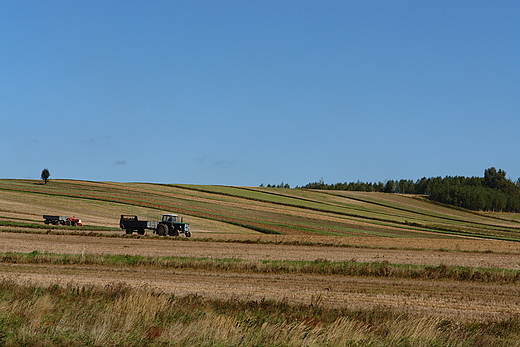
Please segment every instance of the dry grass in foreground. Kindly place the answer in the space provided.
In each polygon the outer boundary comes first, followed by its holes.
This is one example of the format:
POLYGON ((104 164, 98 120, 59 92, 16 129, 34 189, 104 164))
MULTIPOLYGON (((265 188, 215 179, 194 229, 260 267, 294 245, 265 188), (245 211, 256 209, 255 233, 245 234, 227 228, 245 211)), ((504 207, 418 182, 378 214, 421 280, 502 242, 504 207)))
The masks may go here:
POLYGON ((317 296, 307 304, 290 304, 284 300, 241 301, 235 298, 210 300, 197 295, 179 297, 151 292, 145 288, 133 289, 121 283, 115 283, 105 286, 56 286, 40 287, 28 284, 22 285, 5 280, 0 283, 0 345, 5 346, 226 346, 478 346, 518 346, 520 335, 520 316, 481 322, 457 321, 381 307, 367 310, 354 310, 324 307, 317 296))

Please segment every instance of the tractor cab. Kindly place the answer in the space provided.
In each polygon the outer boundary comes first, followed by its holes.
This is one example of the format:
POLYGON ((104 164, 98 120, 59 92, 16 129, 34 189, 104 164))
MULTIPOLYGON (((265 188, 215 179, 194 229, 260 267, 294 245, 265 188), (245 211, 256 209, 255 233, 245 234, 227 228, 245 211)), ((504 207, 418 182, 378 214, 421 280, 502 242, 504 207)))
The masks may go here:
POLYGON ((162 218, 162 222, 169 223, 177 223, 178 219, 178 215, 172 214, 164 214, 162 218))

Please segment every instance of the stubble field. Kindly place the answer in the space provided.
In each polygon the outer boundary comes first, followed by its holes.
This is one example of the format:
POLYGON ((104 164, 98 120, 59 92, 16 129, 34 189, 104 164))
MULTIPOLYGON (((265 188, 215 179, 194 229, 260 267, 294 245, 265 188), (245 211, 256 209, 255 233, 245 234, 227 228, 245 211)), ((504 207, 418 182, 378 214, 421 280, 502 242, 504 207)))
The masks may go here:
MULTIPOLYGON (((59 288, 68 293, 118 287, 117 299, 125 298, 128 310, 133 311, 140 305, 155 305, 164 298, 189 301, 192 309, 202 314, 183 321, 162 321, 161 309, 148 307, 156 314, 145 324, 141 316, 124 327, 127 337, 119 336, 112 321, 83 331, 86 337, 63 338, 64 344, 77 339, 88 345, 109 345, 115 338, 121 346, 137 330, 141 331, 136 339, 143 345, 189 345, 196 341, 179 332, 177 324, 190 329, 212 316, 208 329, 220 322, 228 329, 229 336, 198 336, 201 345, 242 345, 233 336, 242 334, 250 339, 244 345, 265 345, 267 337, 276 345, 337 345, 338 329, 343 329, 342 345, 471 345, 479 345, 516 345, 518 340, 514 327, 520 324, 520 251, 518 218, 514 215, 476 214, 435 205, 414 197, 348 192, 329 193, 286 190, 262 191, 258 188, 171 186, 64 181, 43 186, 30 181, 0 180, 0 256, 0 271, 4 287, 27 288, 47 288, 51 293, 31 299, 33 311, 48 294, 46 307, 57 308, 59 299, 53 293, 59 288), (149 230, 145 236, 127 236, 117 227, 119 214, 135 213, 143 217, 159 216, 163 212, 178 212, 190 223, 193 238, 156 237, 149 230), (77 215, 86 223, 82 228, 50 227, 43 224, 42 214, 77 215), (278 319, 260 318, 262 312, 278 319), (228 307, 242 306, 238 314, 228 307), (259 312, 251 307, 264 306, 259 312), (401 331, 397 337, 391 330, 401 331), (157 331, 150 338, 150 329, 157 331)), ((28 321, 29 330, 1 335, 5 344, 41 338, 49 345, 62 345, 46 335, 59 333, 44 324, 55 319, 48 309, 42 309, 39 322, 28 321)), ((72 331, 75 323, 61 319, 72 331)))

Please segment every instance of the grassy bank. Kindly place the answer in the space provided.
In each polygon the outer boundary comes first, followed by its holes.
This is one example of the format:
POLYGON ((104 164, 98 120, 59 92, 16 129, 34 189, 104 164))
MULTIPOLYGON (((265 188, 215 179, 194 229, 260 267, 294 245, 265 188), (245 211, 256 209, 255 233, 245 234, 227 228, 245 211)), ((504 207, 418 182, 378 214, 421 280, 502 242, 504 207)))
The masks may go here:
POLYGON ((514 316, 494 321, 476 322, 448 320, 434 316, 416 315, 400 311, 382 308, 362 310, 334 309, 321 306, 319 297, 304 305, 293 305, 284 300, 241 301, 234 298, 209 300, 197 295, 179 297, 158 293, 149 292, 145 288, 135 289, 116 283, 101 287, 91 286, 81 287, 52 285, 48 287, 21 285, 5 280, 0 282, 0 345, 7 346, 254 346, 517 346, 520 336, 520 317, 514 316))

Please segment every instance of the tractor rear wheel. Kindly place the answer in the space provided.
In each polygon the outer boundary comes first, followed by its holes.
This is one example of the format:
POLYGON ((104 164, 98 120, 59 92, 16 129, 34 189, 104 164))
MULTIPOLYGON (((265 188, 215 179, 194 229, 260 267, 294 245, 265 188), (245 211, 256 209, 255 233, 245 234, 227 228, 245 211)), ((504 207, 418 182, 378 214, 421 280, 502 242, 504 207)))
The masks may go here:
POLYGON ((166 236, 168 233, 168 226, 164 224, 159 224, 157 228, 157 234, 161 236, 166 236))

